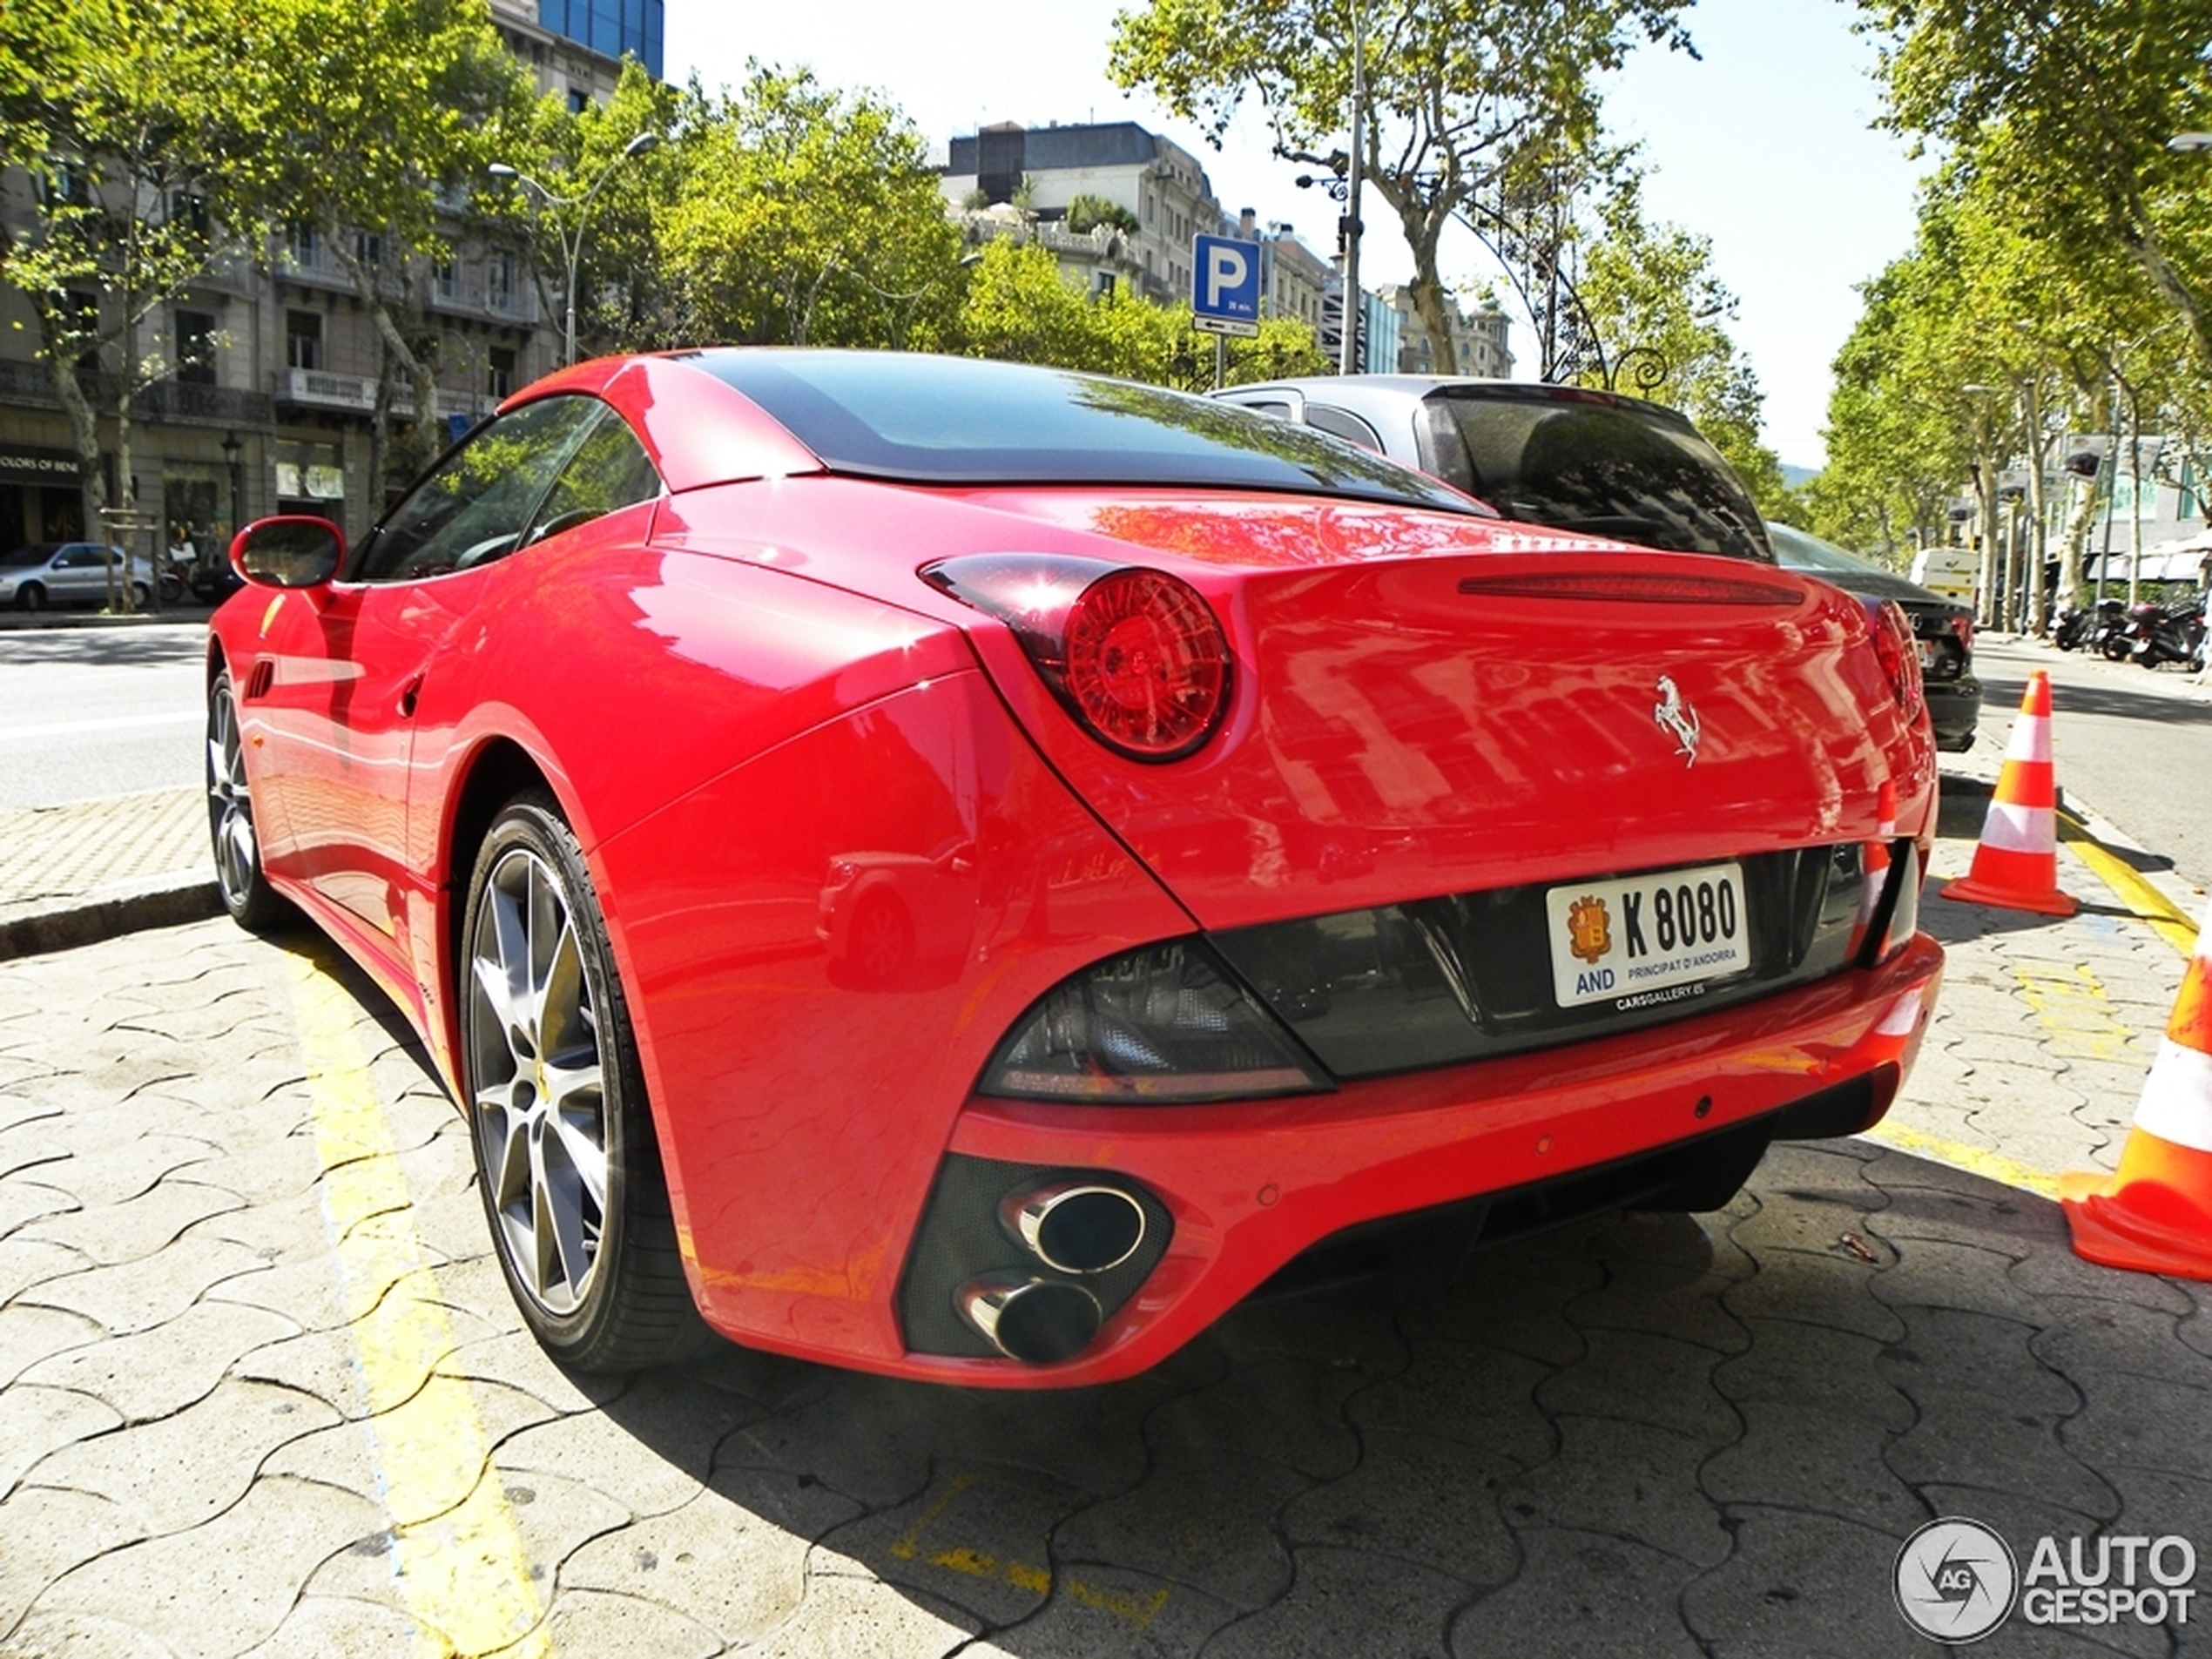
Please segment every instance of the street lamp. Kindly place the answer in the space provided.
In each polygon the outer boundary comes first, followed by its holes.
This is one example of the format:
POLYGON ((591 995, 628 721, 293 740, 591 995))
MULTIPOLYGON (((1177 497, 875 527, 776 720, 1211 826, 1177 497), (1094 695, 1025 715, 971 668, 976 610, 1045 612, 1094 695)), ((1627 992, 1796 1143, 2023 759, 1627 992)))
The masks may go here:
POLYGON ((241 525, 241 487, 242 476, 241 458, 243 448, 235 432, 226 432, 220 447, 226 463, 231 497, 231 528, 233 537, 241 525))
POLYGON ((606 166, 586 191, 577 197, 561 197, 534 179, 505 162, 492 162, 488 172, 496 178, 511 178, 539 195, 561 246, 565 269, 564 361, 571 365, 577 361, 576 314, 577 272, 583 239, 590 222, 589 207, 622 162, 652 150, 660 143, 657 132, 638 132, 606 166), (574 225, 563 225, 563 214, 574 209, 574 225))

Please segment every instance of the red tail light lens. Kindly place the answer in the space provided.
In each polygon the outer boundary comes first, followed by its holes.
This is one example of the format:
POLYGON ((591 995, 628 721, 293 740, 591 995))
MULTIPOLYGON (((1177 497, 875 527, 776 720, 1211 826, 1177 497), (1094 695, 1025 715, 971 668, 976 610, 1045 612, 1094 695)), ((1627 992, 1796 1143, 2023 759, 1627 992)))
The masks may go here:
POLYGON ((1923 690, 1917 644, 1908 618, 1895 600, 1883 600, 1875 613, 1871 634, 1878 657, 1898 705, 1908 718, 1917 716, 1922 707, 1923 690))
POLYGON ((1153 570, 1050 556, 974 556, 943 561, 920 572, 932 585, 1007 624, 1046 684, 1093 738, 1119 753, 1141 761, 1168 761, 1188 756, 1207 742, 1228 709, 1231 669, 1225 635, 1204 597, 1180 578, 1153 570))
POLYGON ((1949 617, 1949 625, 1963 651, 1971 657, 1975 631, 1974 619, 1969 612, 1960 611, 1949 617))

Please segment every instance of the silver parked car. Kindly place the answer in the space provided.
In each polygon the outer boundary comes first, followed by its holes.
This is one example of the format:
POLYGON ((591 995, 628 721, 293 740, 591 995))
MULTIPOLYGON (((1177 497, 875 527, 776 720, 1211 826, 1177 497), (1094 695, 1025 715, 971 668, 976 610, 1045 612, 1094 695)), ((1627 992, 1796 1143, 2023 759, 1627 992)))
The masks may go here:
MULTIPOLYGON (((0 604, 33 611, 49 604, 105 604, 109 597, 109 569, 121 570, 125 556, 122 550, 91 541, 27 543, 0 557, 0 604)), ((144 607, 151 594, 155 576, 151 563, 142 557, 129 560, 130 581, 135 606, 144 607)))

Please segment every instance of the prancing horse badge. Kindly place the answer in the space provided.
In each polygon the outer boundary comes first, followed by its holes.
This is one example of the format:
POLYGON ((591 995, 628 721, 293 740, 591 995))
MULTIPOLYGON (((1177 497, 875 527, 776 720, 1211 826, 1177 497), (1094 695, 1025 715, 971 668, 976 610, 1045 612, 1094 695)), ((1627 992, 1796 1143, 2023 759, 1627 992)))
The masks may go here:
POLYGON ((1687 766, 1694 765, 1702 728, 1697 715, 1683 698, 1672 678, 1662 675, 1656 685, 1661 699, 1653 711, 1656 722, 1665 731, 1675 736, 1687 766))

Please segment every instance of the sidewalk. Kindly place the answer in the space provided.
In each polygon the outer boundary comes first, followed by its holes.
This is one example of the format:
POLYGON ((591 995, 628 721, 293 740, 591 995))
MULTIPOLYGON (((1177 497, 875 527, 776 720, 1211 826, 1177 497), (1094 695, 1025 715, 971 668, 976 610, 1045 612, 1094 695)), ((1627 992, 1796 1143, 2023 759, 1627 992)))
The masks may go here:
POLYGON ((0 960, 61 949, 142 929, 201 920, 221 913, 212 863, 206 796, 199 789, 179 787, 0 813, 0 846, 8 849, 0 871, 0 960))

